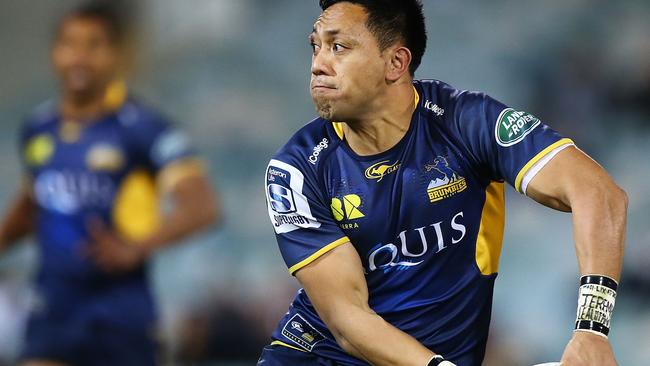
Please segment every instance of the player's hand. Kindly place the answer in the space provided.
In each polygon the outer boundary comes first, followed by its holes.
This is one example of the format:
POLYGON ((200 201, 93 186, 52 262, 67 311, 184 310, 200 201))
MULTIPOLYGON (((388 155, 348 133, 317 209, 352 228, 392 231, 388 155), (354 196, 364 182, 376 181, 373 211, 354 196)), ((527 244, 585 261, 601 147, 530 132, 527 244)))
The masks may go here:
POLYGON ((118 235, 110 228, 100 220, 92 220, 88 225, 88 231, 90 242, 88 248, 88 252, 90 256, 100 268, 109 273, 121 273, 128 272, 137 268, 144 262, 148 255, 146 250, 132 243, 128 243, 118 235))
POLYGON ((616 366, 617 364, 611 347, 607 339, 598 335, 587 332, 576 331, 564 351, 561 361, 561 366, 616 366))

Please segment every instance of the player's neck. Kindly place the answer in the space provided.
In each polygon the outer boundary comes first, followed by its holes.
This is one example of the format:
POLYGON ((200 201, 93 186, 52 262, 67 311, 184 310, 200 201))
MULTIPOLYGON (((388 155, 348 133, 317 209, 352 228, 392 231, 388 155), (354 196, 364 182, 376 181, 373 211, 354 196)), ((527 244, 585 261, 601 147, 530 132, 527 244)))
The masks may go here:
POLYGON ((61 114, 64 119, 81 123, 91 122, 95 120, 106 112, 106 109, 104 97, 105 93, 101 92, 83 95, 79 95, 72 93, 64 93, 61 100, 60 107, 61 114))
POLYGON ((354 121, 347 122, 344 126, 344 134, 346 142, 351 149, 356 153, 363 156, 379 154, 390 149, 400 141, 408 131, 415 107, 414 101, 415 93, 412 84, 410 81, 396 85, 374 101, 370 113, 354 121))

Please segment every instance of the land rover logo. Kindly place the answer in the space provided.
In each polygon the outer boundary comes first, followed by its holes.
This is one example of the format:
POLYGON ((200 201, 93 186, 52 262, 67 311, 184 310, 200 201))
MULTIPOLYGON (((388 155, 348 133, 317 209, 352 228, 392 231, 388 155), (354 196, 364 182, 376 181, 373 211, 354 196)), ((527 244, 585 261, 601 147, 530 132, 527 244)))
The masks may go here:
POLYGON ((522 111, 517 111, 511 108, 507 108, 500 113, 495 128, 495 135, 497 143, 502 146, 505 147, 511 146, 519 142, 536 127, 542 122, 539 119, 532 115, 522 111))

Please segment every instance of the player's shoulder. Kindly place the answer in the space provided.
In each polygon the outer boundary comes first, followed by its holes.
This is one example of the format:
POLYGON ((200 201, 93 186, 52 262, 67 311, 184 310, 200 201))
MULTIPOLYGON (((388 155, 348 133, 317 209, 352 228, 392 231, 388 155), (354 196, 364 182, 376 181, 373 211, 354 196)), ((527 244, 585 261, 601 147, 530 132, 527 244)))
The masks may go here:
POLYGON ((508 107, 483 92, 456 88, 439 80, 419 80, 414 82, 416 89, 420 90, 422 100, 420 105, 425 115, 429 115, 428 121, 436 124, 442 129, 462 139, 469 133, 473 135, 484 133, 488 130, 475 128, 479 126, 484 126, 496 121, 496 117, 492 118, 491 116, 499 113, 508 107))
POLYGON ((434 109, 434 105, 438 105, 435 109, 441 108, 446 111, 457 112, 458 109, 469 108, 486 103, 491 98, 485 93, 480 91, 460 89, 442 81, 433 79, 414 80, 414 86, 422 93, 421 98, 423 99, 422 106, 429 110, 434 109))
POLYGON ((170 124, 169 120, 158 110, 150 105, 144 102, 137 97, 133 96, 129 96, 120 107, 116 110, 115 115, 119 123, 125 128, 138 130, 157 129, 166 126, 170 124))
POLYGON ((289 138, 288 142, 283 145, 272 157, 270 165, 279 165, 284 164, 292 166, 304 174, 317 172, 330 155, 337 147, 341 140, 336 136, 331 122, 320 118, 316 118, 301 128, 289 138))
POLYGON ((53 99, 49 99, 39 104, 30 111, 25 117, 23 123, 23 131, 36 130, 46 128, 56 122, 59 114, 56 101, 53 99))

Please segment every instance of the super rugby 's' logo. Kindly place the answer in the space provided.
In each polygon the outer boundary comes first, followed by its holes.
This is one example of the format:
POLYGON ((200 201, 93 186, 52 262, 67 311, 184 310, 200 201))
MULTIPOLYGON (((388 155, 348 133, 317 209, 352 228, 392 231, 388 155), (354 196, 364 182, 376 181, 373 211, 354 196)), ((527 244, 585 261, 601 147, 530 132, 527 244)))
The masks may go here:
POLYGON ((400 168, 401 164, 398 160, 391 164, 389 160, 385 160, 374 164, 369 167, 365 170, 365 177, 369 179, 376 179, 378 182, 382 180, 384 176, 392 173, 396 171, 400 168))
POLYGON ((439 156, 434 159, 434 163, 425 165, 426 172, 438 175, 431 180, 427 188, 427 192, 430 202, 436 202, 445 199, 463 191, 467 188, 467 183, 465 178, 457 174, 454 170, 450 168, 447 160, 443 157, 439 156))

